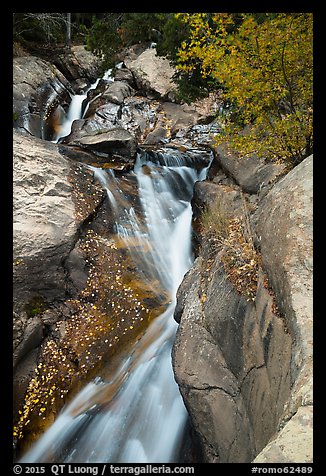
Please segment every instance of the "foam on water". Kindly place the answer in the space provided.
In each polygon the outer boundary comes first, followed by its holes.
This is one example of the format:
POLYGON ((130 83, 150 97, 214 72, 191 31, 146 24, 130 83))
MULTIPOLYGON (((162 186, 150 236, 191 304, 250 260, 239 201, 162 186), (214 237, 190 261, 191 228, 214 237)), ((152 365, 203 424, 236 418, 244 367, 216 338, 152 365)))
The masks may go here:
POLYGON ((130 252, 149 278, 159 279, 164 289, 170 293, 171 301, 164 313, 155 319, 138 342, 129 356, 123 361, 110 381, 105 382, 98 378, 87 384, 60 413, 53 424, 22 458, 21 462, 31 463, 54 462, 70 462, 83 463, 102 462, 125 463, 159 463, 180 462, 178 452, 187 419, 187 413, 174 378, 171 361, 171 352, 177 325, 173 318, 176 291, 184 275, 192 264, 191 239, 191 220, 192 214, 190 201, 195 181, 204 178, 206 171, 189 166, 189 158, 175 154, 160 161, 152 161, 139 155, 133 174, 137 180, 142 215, 141 220, 124 195, 119 185, 119 180, 113 173, 93 168, 96 177, 107 191, 115 218, 117 232, 126 243, 137 240, 139 245, 130 247, 130 252), (117 388, 104 405, 97 405, 99 393, 105 395, 106 389, 118 383, 117 388), (142 166, 146 163, 147 170, 142 166))

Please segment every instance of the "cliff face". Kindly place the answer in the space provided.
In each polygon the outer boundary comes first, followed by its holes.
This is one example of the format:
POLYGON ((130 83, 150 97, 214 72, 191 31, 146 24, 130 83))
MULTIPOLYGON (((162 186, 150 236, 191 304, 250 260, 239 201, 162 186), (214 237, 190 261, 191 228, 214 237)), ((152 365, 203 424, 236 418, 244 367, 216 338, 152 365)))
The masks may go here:
MULTIPOLYGON (((209 462, 251 462, 256 456, 256 462, 312 462, 312 216, 312 157, 309 157, 274 185, 270 185, 258 195, 244 198, 254 213, 250 219, 256 245, 260 252, 260 262, 257 268, 257 281, 254 296, 249 298, 241 294, 230 277, 230 270, 226 270, 223 250, 216 252, 206 240, 202 240, 199 256, 179 288, 175 317, 180 323, 173 351, 173 362, 176 379, 191 417, 205 460, 209 462)), ((231 180, 220 172, 205 184, 210 191, 206 196, 208 204, 213 194, 219 197, 224 189, 224 205, 239 214, 234 200, 239 192, 239 186, 230 186, 231 180)), ((203 190, 206 186, 201 186, 194 199, 196 211, 204 203, 203 190)))

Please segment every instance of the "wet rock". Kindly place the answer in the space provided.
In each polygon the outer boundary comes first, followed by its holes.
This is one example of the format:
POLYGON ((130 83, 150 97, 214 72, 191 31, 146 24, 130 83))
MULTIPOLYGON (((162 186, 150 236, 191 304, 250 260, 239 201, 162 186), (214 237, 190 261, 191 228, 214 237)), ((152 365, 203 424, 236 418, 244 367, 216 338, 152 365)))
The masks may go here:
POLYGON ((96 109, 93 119, 90 119, 85 125, 84 129, 90 133, 93 131, 100 130, 105 128, 109 129, 119 125, 118 121, 120 114, 121 109, 120 105, 112 103, 106 100, 104 105, 96 109))
POLYGON ((90 165, 95 164, 98 162, 98 158, 93 153, 89 152, 86 151, 77 146, 66 145, 60 145, 59 148, 60 153, 64 156, 74 161, 79 162, 85 163, 90 165))
POLYGON ((98 84, 96 88, 89 90, 85 99, 83 103, 84 117, 85 119, 93 116, 99 107, 105 104, 105 100, 102 97, 102 95, 108 86, 112 82, 105 80, 101 79, 98 84), (87 104, 89 106, 85 112, 87 104))
POLYGON ((73 122, 70 134, 62 139, 59 143, 63 144, 72 144, 76 145, 82 137, 90 136, 105 132, 112 129, 118 125, 118 117, 120 109, 119 105, 108 102, 97 108, 92 117, 87 119, 80 119, 73 122))
POLYGON ((46 137, 52 137, 54 132, 54 134, 55 134, 60 132, 61 126, 63 123, 65 119, 68 106, 65 108, 61 105, 59 105, 53 109, 45 121, 43 125, 44 135, 46 137))
POLYGON ((83 149, 89 150, 94 153, 104 162, 109 158, 111 159, 116 158, 117 160, 121 160, 126 163, 133 163, 135 156, 137 146, 135 138, 127 131, 121 128, 115 128, 107 131, 90 136, 85 136, 76 141, 72 141, 72 145, 77 145, 83 149))
POLYGON ((159 106, 158 102, 153 102, 146 98, 138 96, 134 96, 126 97, 121 104, 114 104, 101 96, 96 99, 96 104, 92 108, 93 102, 91 105, 85 116, 88 119, 77 129, 73 128, 72 134, 65 139, 65 143, 79 136, 90 134, 94 132, 116 127, 120 127, 128 131, 135 136, 137 141, 142 142, 150 130, 152 130, 157 119, 156 113, 159 106))
POLYGON ((33 56, 16 57, 13 61, 13 99, 14 127, 20 129, 21 132, 27 132, 37 137, 52 140, 56 134, 52 123, 56 124, 56 118, 61 107, 66 110, 71 100, 71 95, 81 87, 81 81, 85 83, 96 79, 99 68, 99 60, 91 53, 86 51, 83 46, 76 46, 71 49, 55 56, 54 64, 33 56), (70 81, 74 83, 73 87, 70 81))
POLYGON ((70 100, 70 95, 73 91, 68 81, 55 66, 39 58, 31 56, 13 58, 13 99, 14 127, 38 137, 51 139, 51 131, 47 130, 46 121, 49 116, 55 111, 60 104, 65 103, 69 104, 70 100))
POLYGON ((156 101, 152 101, 146 98, 138 96, 131 96, 133 97, 126 98, 121 107, 117 123, 134 135, 138 142, 143 142, 148 133, 153 129, 157 119, 157 112, 159 108, 159 103, 156 101))
POLYGON ((80 163, 71 163, 70 168, 69 181, 72 185, 72 197, 75 207, 75 219, 78 226, 78 230, 81 231, 86 224, 94 218, 106 195, 105 190, 95 181, 94 172, 87 167, 85 167, 80 163))

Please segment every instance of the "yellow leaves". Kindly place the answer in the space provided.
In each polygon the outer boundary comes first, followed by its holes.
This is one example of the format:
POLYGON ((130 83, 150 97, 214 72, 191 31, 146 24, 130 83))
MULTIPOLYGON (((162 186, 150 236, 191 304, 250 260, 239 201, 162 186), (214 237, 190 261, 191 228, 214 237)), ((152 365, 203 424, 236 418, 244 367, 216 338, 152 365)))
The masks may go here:
POLYGON ((312 14, 303 13, 289 14, 285 13, 266 15, 264 21, 258 23, 252 14, 242 14, 242 23, 235 25, 231 14, 223 13, 196 13, 192 14, 179 14, 182 21, 190 27, 189 40, 183 42, 179 51, 177 68, 190 74, 199 68, 202 77, 208 79, 212 78, 223 85, 225 101, 230 102, 236 112, 239 123, 252 125, 252 135, 243 139, 224 128, 224 140, 231 140, 235 149, 241 145, 239 152, 245 154, 253 150, 259 154, 274 158, 283 157, 300 156, 308 142, 312 142, 312 83, 313 79, 312 30, 312 14))
POLYGON ((227 237, 223 240, 224 248, 224 252, 222 258, 222 262, 230 280, 233 284, 239 293, 249 301, 254 301, 257 288, 257 273, 259 260, 259 256, 254 248, 250 231, 246 229, 245 224, 246 220, 242 221, 238 218, 233 218, 230 222, 227 231, 227 237))
POLYGON ((206 293, 202 293, 201 298, 200 296, 200 301, 203 303, 205 303, 207 299, 207 297, 206 293))

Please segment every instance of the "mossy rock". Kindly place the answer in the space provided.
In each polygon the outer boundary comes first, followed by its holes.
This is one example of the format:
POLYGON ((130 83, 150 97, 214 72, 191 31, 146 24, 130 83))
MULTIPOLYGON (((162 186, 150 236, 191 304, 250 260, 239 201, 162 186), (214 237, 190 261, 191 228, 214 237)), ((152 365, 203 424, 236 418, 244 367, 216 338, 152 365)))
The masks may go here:
POLYGON ((38 314, 42 314, 48 307, 48 305, 43 297, 39 295, 34 295, 25 305, 25 310, 28 318, 31 318, 38 314))

